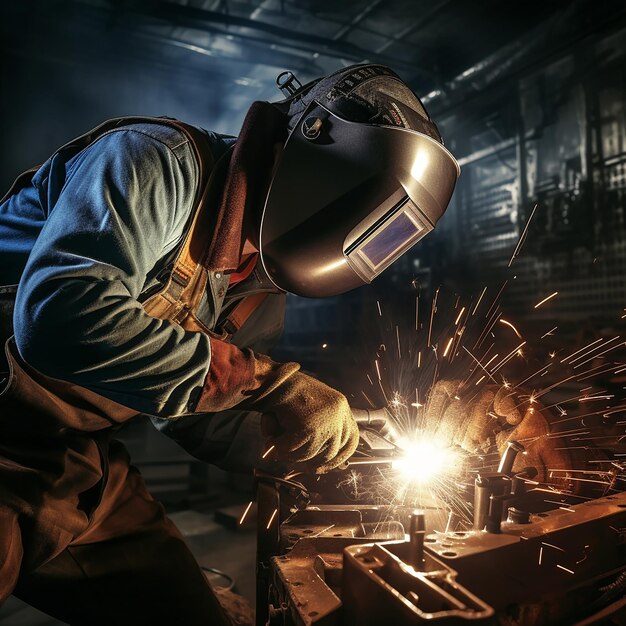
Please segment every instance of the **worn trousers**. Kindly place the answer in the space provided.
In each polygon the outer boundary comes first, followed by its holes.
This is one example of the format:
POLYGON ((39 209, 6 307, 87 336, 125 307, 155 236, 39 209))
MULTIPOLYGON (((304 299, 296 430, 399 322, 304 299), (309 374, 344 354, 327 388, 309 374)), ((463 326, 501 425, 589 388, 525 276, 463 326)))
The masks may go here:
MULTIPOLYGON (((11 593, 55 618, 76 626, 205 625, 228 623, 211 588, 179 531, 165 515, 162 505, 151 497, 138 470, 127 463, 127 456, 120 442, 111 442, 111 460, 108 479, 101 501, 91 515, 84 532, 71 541, 53 558, 33 569, 23 569, 20 557, 29 550, 22 542, 27 539, 12 508, 0 504, 0 530, 6 559, 0 571, 0 592, 3 599, 11 593)), ((41 504, 45 508, 45 495, 41 504)))

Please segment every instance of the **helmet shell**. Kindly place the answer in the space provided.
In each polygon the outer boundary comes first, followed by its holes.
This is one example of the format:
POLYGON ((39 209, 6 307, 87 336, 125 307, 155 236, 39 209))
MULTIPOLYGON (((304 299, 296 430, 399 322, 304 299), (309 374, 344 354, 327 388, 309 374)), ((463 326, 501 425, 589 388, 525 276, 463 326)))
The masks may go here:
POLYGON ((348 121, 315 100, 311 100, 292 129, 277 162, 261 217, 259 243, 260 255, 266 271, 276 286, 297 295, 312 297, 325 297, 339 294, 368 283, 432 229, 443 214, 450 200, 460 169, 454 157, 438 140, 422 132, 397 126, 348 121))

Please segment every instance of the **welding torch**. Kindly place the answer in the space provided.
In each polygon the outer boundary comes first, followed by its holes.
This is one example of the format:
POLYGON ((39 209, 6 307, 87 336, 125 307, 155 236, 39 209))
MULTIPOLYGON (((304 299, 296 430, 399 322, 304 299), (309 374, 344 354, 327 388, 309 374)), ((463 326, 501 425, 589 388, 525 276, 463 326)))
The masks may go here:
POLYGON ((372 409, 363 409, 351 408, 355 420, 360 430, 367 429, 373 430, 378 432, 383 436, 389 433, 389 423, 390 415, 386 408, 372 409))
POLYGON ((369 456, 353 456, 339 468, 346 469, 351 466, 358 465, 369 465, 379 463, 390 463, 392 459, 389 454, 399 449, 388 437, 392 431, 390 424, 393 418, 386 408, 372 409, 360 409, 352 408, 352 412, 360 431, 361 453, 364 447, 369 456))

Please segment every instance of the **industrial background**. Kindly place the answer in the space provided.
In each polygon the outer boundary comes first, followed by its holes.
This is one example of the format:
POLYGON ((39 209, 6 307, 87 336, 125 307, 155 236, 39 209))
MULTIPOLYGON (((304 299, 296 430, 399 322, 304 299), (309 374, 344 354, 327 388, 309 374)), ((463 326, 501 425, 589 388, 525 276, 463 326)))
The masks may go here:
MULTIPOLYGON (((416 293, 427 308, 437 289, 470 298, 486 290, 493 297, 506 282, 501 308, 524 329, 559 329, 551 339, 568 348, 622 332, 626 310, 626 10, 623 2, 580 0, 540 2, 385 0, 26 0, 3 2, 0 10, 2 98, 1 115, 0 183, 5 189, 19 172, 45 159, 61 144, 107 118, 125 115, 168 115, 223 133, 236 134, 251 101, 280 99, 274 80, 281 71, 292 70, 303 83, 346 65, 362 61, 381 62, 394 68, 422 99, 463 170, 450 207, 435 231, 369 287, 325 301, 289 297, 285 332, 275 356, 300 360, 311 370, 354 394, 359 390, 353 367, 364 351, 363 329, 374 323, 378 307, 397 311, 398 323, 411 326, 416 293), (515 248, 535 207, 519 256, 510 264, 515 248), (535 310, 536 302, 555 291, 559 294, 547 305, 535 310)), ((192 539, 207 531, 206 520, 191 511, 239 501, 236 487, 245 493, 250 481, 204 468, 148 430, 148 425, 137 425, 125 435, 151 483, 177 513, 179 523, 192 539)), ((2 624, 39 623, 17 603, 0 613, 2 624)), ((240 587, 252 586, 253 572, 239 576, 240 587)), ((207 563, 217 555, 206 549, 207 563)))

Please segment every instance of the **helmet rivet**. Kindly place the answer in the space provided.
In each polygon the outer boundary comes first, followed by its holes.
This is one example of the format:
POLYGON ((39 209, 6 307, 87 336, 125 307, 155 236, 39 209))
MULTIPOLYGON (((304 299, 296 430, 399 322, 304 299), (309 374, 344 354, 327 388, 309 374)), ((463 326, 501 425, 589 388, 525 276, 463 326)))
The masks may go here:
POLYGON ((320 118, 312 116, 305 119, 302 125, 302 132, 305 137, 310 140, 313 140, 319 137, 321 131, 322 125, 322 121, 320 118))

